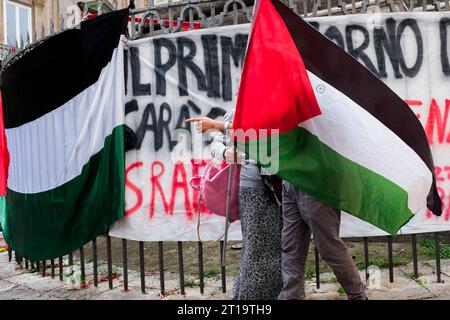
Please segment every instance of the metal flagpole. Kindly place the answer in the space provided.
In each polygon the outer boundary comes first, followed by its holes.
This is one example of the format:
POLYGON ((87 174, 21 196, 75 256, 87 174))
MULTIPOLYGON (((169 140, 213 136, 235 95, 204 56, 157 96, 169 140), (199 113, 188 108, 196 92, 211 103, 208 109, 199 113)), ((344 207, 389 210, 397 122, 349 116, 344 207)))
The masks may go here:
MULTIPOLYGON (((225 261, 227 241, 228 234, 229 218, 229 214, 231 203, 231 199, 232 181, 234 170, 234 166, 237 162, 236 143, 233 139, 234 153, 234 163, 230 164, 228 180, 227 192, 226 215, 225 223, 224 244, 222 254, 222 262, 221 266, 225 268, 225 261)), ((253 8, 252 15, 251 30, 252 30, 256 15, 259 8, 260 0, 255 0, 253 8)), ((249 42, 248 40, 246 49, 248 48, 249 42)))
POLYGON ((237 161, 237 156, 235 142, 234 145, 234 162, 230 163, 229 170, 227 189, 226 211, 225 218, 225 222, 224 243, 222 253, 222 260, 221 258, 222 263, 221 266, 225 268, 225 261, 228 235, 229 221, 231 202, 232 182, 233 180, 234 168, 237 161))

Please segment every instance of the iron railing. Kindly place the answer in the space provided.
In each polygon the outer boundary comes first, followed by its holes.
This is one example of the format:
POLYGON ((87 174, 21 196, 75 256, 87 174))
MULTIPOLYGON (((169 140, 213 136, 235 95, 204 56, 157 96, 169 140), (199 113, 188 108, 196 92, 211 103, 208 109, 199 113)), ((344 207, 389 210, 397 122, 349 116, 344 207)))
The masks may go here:
MULTIPOLYGON (((156 4, 151 0, 149 7, 131 10, 128 38, 133 39, 151 36, 163 33, 171 33, 198 28, 206 28, 234 24, 247 23, 251 21, 253 4, 253 0, 228 0, 224 1, 210 0, 192 0, 174 1, 170 0, 162 4, 156 4)), ((374 8, 378 8, 377 12, 446 11, 450 11, 450 0, 361 0, 281 0, 293 10, 303 17, 312 17, 368 13, 374 8)), ((78 251, 67 255, 67 266, 63 266, 64 257, 59 257, 56 264, 54 260, 50 261, 50 276, 55 277, 57 273, 60 280, 64 281, 64 271, 74 265, 74 256, 78 257, 82 281, 86 281, 85 254, 84 245, 78 251)), ((6 63, 12 61, 33 48, 50 35, 64 30, 64 23, 65 19, 75 20, 73 16, 61 16, 59 25, 63 26, 62 30, 55 30, 53 20, 50 21, 49 34, 45 34, 43 25, 40 38, 35 31, 35 42, 15 53, 11 49, 0 45, 0 59, 7 52, 6 63)), ((121 253, 123 288, 125 292, 129 287, 128 277, 129 243, 126 239, 121 239, 121 253)), ((159 279, 160 292, 164 295, 166 290, 164 259, 164 242, 158 242, 155 255, 158 260, 159 270, 159 279)), ((106 244, 107 282, 112 290, 115 278, 113 274, 114 258, 112 254, 111 237, 105 234, 106 244)), ((389 281, 394 282, 394 263, 393 246, 395 238, 391 236, 383 237, 378 237, 376 241, 385 241, 387 245, 387 252, 389 275, 389 281)), ((178 241, 176 247, 178 259, 179 285, 181 294, 185 294, 185 282, 183 242, 178 241)), ((141 241, 138 245, 140 284, 141 291, 146 293, 146 265, 144 249, 145 243, 141 241)), ((200 293, 204 294, 205 284, 203 242, 197 241, 199 289, 200 293)), ((98 269, 99 265, 97 237, 90 243, 94 286, 98 286, 99 280, 98 269)), ((417 246, 417 235, 413 234, 401 237, 410 237, 414 278, 419 277, 417 246)), ((436 275, 437 283, 441 282, 440 251, 440 233, 434 233, 436 275)), ((364 263, 366 280, 369 276, 369 248, 370 240, 367 236, 358 240, 363 241, 364 263)), ((315 249, 315 264, 316 286, 320 288, 320 269, 318 253, 315 249)), ((35 267, 43 276, 47 276, 47 261, 35 262, 35 267)), ((222 291, 226 293, 226 268, 220 266, 220 272, 222 283, 222 291)), ((89 6, 85 6, 82 15, 82 19, 87 19, 89 6)), ((98 0, 97 14, 101 14, 103 2, 98 0)), ((24 257, 24 268, 30 268, 29 260, 24 257)), ((222 240, 216 254, 219 255, 224 244, 222 240)), ((12 261, 13 251, 9 250, 9 260, 12 261)), ((113 1, 113 8, 117 9, 117 1, 113 1)))
MULTIPOLYGON (((23 267, 28 270, 33 268, 44 277, 58 278, 62 281, 67 277, 73 277, 75 264, 80 272, 81 288, 84 284, 93 283, 96 288, 103 281, 107 281, 109 290, 121 286, 124 292, 129 291, 129 270, 137 270, 128 266, 130 256, 128 252, 132 249, 138 251, 138 272, 141 292, 146 294, 148 287, 146 280, 150 274, 159 278, 159 293, 164 296, 168 291, 165 278, 168 272, 165 267, 164 259, 167 242, 157 242, 157 250, 150 256, 151 260, 158 260, 156 269, 148 270, 149 256, 145 254, 144 246, 150 242, 138 241, 132 247, 127 239, 116 239, 121 242, 120 257, 115 249, 116 257, 113 256, 112 241, 111 237, 106 234, 96 238, 75 252, 69 254, 65 257, 58 257, 57 262, 53 259, 49 261, 30 261, 15 254, 15 260, 24 262, 23 267), (100 278, 99 267, 106 265, 107 275, 100 278), (106 250, 106 261, 99 258, 97 253, 101 250, 103 254, 106 250), (86 259, 85 246, 89 246, 92 251, 88 255, 89 263, 86 259), (88 278, 86 274, 87 264, 93 273, 88 278), (113 269, 120 265, 121 278, 113 269), (103 243, 103 248, 96 245, 100 237, 103 243)), ((395 259, 393 248, 398 237, 386 236, 384 237, 365 237, 351 240, 358 242, 362 242, 365 279, 369 282, 370 272, 370 245, 382 243, 386 244, 386 255, 389 283, 395 282, 394 273, 395 259)), ((172 252, 172 259, 174 254, 178 263, 179 287, 176 287, 181 295, 185 295, 187 282, 185 269, 186 255, 183 250, 187 245, 179 240, 176 244, 176 252, 172 252)), ((199 282, 195 284, 201 294, 205 294, 205 281, 206 275, 204 266, 209 257, 204 257, 204 242, 198 241, 196 244, 198 272, 195 272, 199 282)), ((409 240, 412 259, 413 278, 418 279, 420 275, 419 267, 417 234, 399 236, 399 241, 409 240)), ((441 258, 441 234, 448 236, 448 232, 434 232, 434 247, 436 283, 442 283, 441 258)), ((320 256, 315 244, 313 248, 314 262, 314 272, 316 288, 319 289, 321 285, 320 256)), ((221 292, 227 293, 227 278, 226 273, 229 268, 223 267, 219 261, 216 266, 221 280, 221 292)), ((218 258, 222 251, 224 242, 220 241, 217 250, 218 258)), ((13 251, 8 249, 9 261, 13 261, 13 251)), ((192 266, 193 260, 188 261, 192 266)), ((134 261, 137 257, 132 257, 134 261)))
MULTIPOLYGON (((254 0, 184 0, 178 1, 168 0, 156 5, 154 0, 150 0, 150 5, 144 8, 132 9, 128 38, 135 39, 145 36, 152 36, 157 34, 178 32, 188 29, 193 29, 197 27, 204 28, 234 24, 246 23, 251 21, 252 12, 254 0)), ((450 0, 280 0, 290 7, 294 11, 303 17, 314 17, 379 12, 443 11, 450 11, 450 0)), ((30 50, 50 35, 65 30, 67 23, 70 28, 74 27, 76 13, 72 11, 65 15, 61 15, 59 19, 59 30, 55 29, 55 21, 51 17, 46 34, 44 24, 34 30, 34 42, 16 51, 8 50, 4 62, 5 66, 12 57, 18 58, 24 53, 30 50)), ((93 10, 91 6, 83 5, 82 20, 86 20, 91 13, 101 14, 104 7, 103 1, 98 0, 97 10, 93 10)), ((113 9, 118 9, 117 1, 112 1, 113 9)))

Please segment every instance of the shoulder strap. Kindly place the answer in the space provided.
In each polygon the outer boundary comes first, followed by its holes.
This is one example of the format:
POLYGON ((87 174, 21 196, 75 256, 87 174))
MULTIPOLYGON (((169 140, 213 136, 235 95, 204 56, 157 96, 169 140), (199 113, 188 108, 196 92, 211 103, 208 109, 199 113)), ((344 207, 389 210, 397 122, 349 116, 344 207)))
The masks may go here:
MULTIPOLYGON (((266 190, 268 190, 278 204, 281 205, 282 201, 282 179, 275 175, 261 175, 262 178, 265 186, 266 190)), ((261 167, 258 163, 258 167, 260 171, 261 167)))

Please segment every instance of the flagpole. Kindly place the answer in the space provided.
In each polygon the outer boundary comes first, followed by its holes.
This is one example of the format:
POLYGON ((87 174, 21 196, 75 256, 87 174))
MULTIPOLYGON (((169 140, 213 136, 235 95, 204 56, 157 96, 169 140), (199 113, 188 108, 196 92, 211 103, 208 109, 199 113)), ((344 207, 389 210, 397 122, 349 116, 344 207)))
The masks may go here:
POLYGON ((227 189, 226 211, 225 218, 224 245, 222 249, 222 257, 221 261, 222 261, 221 265, 224 269, 225 265, 226 252, 228 235, 229 223, 230 212, 231 202, 232 182, 233 180, 234 168, 237 158, 236 148, 234 146, 233 150, 234 154, 234 162, 230 163, 229 167, 229 171, 227 189))
MULTIPOLYGON (((233 140, 234 147, 233 152, 234 150, 234 162, 230 164, 228 179, 227 192, 226 212, 225 217, 224 245, 222 249, 222 261, 221 266, 225 269, 225 263, 226 251, 228 235, 229 219, 231 203, 232 180, 234 172, 234 167, 237 162, 236 142, 237 141, 233 140)), ((252 31, 256 15, 258 11, 260 3, 260 0, 255 0, 253 8, 252 15, 251 29, 252 31)), ((247 41, 246 49, 247 49, 250 41, 247 41)), ((250 35, 251 37, 251 30, 250 35)))

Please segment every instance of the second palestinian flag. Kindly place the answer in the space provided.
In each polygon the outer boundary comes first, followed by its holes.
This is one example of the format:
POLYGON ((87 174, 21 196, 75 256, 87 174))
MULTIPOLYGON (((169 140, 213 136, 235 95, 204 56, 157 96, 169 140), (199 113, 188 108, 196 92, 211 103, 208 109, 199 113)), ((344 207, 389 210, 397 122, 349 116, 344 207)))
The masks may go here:
POLYGON ((4 119, 10 159, 6 201, 5 234, 8 244, 20 255, 33 260, 52 259, 77 249, 97 235, 104 233, 113 222, 124 215, 124 138, 123 134, 124 114, 123 48, 120 37, 127 22, 128 10, 121 10, 81 23, 80 29, 71 29, 51 37, 10 64, 5 66, 1 80, 4 119))
POLYGON ((412 216, 426 205, 436 214, 441 214, 441 201, 436 190, 432 157, 423 128, 415 115, 403 101, 378 78, 344 51, 277 0, 261 0, 257 9, 243 69, 235 117, 233 124, 234 129, 257 129, 256 140, 248 137, 239 140, 239 146, 244 149, 263 166, 267 165, 258 150, 266 143, 278 141, 279 146, 271 156, 272 166, 278 168, 277 174, 326 204, 352 214, 392 234, 396 233, 412 216), (261 129, 266 129, 268 134, 262 133, 261 129))

